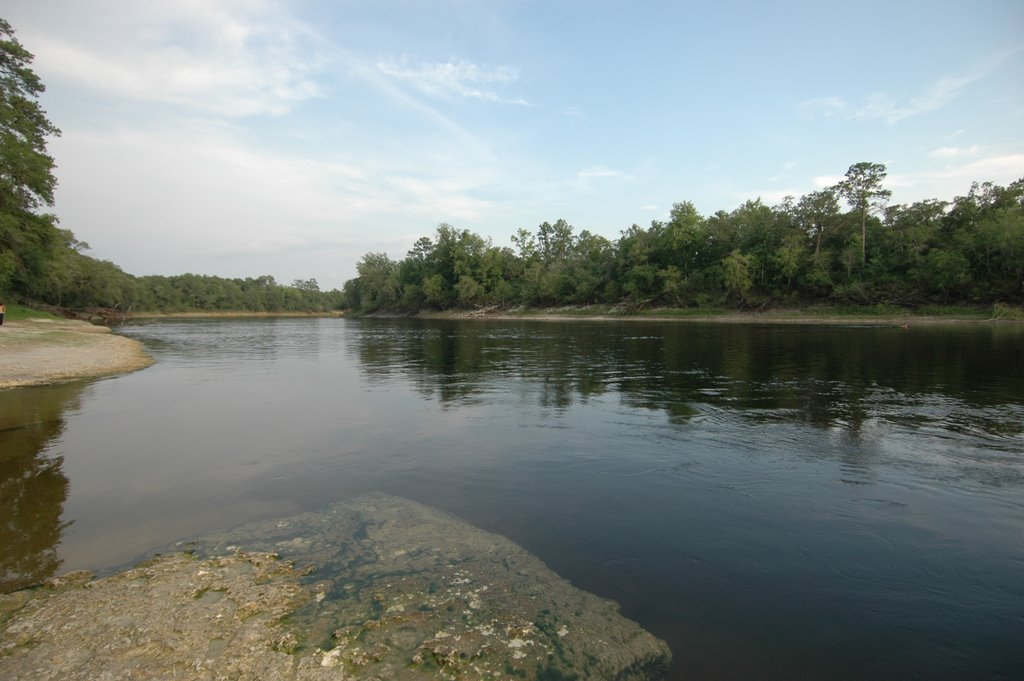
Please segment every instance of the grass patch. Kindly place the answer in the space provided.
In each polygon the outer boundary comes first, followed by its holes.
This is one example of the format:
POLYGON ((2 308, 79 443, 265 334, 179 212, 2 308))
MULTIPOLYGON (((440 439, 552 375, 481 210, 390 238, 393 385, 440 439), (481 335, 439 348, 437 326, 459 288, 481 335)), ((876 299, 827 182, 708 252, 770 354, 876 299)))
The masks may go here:
POLYGON ((991 313, 993 319, 1018 320, 1024 320, 1024 308, 1015 306, 1008 305, 1004 303, 994 303, 991 313))
POLYGON ((54 320, 59 318, 48 312, 36 310, 31 308, 19 305, 8 305, 6 309, 5 321, 13 321, 31 319, 49 319, 54 320))

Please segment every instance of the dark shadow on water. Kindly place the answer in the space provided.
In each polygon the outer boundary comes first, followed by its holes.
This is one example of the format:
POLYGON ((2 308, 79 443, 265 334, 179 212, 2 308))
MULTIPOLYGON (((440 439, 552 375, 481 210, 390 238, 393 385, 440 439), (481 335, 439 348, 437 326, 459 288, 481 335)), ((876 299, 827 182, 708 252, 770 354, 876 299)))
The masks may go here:
POLYGON ((60 386, 41 388, 22 388, 0 391, 0 520, 0 592, 4 593, 34 584, 55 574, 61 564, 57 551, 62 534, 69 524, 60 520, 69 490, 69 482, 63 471, 63 456, 45 453, 46 447, 63 433, 65 412, 79 407, 85 384, 72 383, 60 386))

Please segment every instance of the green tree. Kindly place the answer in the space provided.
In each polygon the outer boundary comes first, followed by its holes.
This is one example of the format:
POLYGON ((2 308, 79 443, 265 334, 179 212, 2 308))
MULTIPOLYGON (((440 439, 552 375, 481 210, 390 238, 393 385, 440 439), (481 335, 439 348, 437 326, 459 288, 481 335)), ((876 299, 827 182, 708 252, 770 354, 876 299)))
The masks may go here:
POLYGON ((820 256, 823 235, 829 230, 836 221, 839 214, 839 208, 835 188, 826 188, 803 196, 795 207, 797 219, 814 239, 815 243, 814 257, 820 256))
POLYGON ((458 302, 461 306, 466 307, 477 306, 483 302, 485 293, 484 288, 471 276, 467 275, 461 277, 456 285, 455 290, 458 302))
POLYGON ((357 265, 358 278, 346 283, 345 290, 350 303, 363 311, 370 312, 378 310, 394 309, 400 299, 399 264, 388 257, 386 253, 367 253, 357 265), (349 285, 352 281, 356 282, 350 289, 349 285))
POLYGON ((546 263, 554 261, 567 259, 573 249, 574 243, 573 232, 574 228, 563 219, 558 219, 554 225, 547 222, 542 223, 538 228, 537 241, 541 256, 546 263))
POLYGON ((886 202, 891 196, 891 191, 882 188, 882 183, 887 175, 887 170, 884 164, 861 162, 850 166, 843 181, 837 185, 838 193, 859 213, 861 220, 861 265, 866 264, 866 228, 867 216, 874 206, 886 202))
POLYGON ((970 278, 969 264, 965 256, 959 252, 940 249, 933 249, 927 254, 922 269, 922 273, 928 285, 942 292, 947 303, 951 290, 968 282, 970 278))
POLYGON ((665 233, 672 253, 671 264, 677 266, 685 277, 699 265, 697 259, 701 252, 705 235, 703 231, 703 219, 691 201, 686 201, 673 204, 668 222, 665 226, 665 233))
POLYGON ((786 287, 791 289, 794 277, 800 269, 805 256, 806 248, 799 234, 790 234, 785 237, 783 244, 777 247, 774 257, 781 273, 786 279, 786 287))
POLYGON ((746 295, 753 283, 750 271, 751 265, 751 258, 734 249, 722 262, 724 275, 723 282, 727 292, 735 295, 741 300, 745 300, 746 295))
POLYGON ((7 21, 0 19, 0 290, 12 290, 22 294, 36 280, 40 279, 53 260, 61 239, 55 216, 38 212, 41 208, 52 206, 56 180, 53 174, 54 161, 46 152, 47 137, 59 135, 60 131, 50 122, 37 100, 45 87, 30 67, 33 57, 15 37, 13 29, 7 21))

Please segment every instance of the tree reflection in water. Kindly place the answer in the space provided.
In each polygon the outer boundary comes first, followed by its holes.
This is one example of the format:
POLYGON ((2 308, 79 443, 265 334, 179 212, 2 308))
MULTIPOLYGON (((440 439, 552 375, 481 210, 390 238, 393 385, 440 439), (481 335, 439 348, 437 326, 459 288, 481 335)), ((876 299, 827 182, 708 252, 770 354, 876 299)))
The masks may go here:
POLYGON ((424 395, 437 398, 445 406, 480 402, 490 392, 519 384, 537 395, 540 407, 561 410, 600 394, 618 393, 626 406, 662 411, 676 424, 724 410, 755 422, 799 422, 857 437, 874 418, 909 425, 937 424, 943 429, 972 429, 980 419, 985 433, 1013 437, 1020 435, 1019 414, 999 412, 998 407, 1019 405, 1019 388, 1011 377, 1024 375, 1024 330, 1018 325, 982 325, 921 328, 703 324, 662 322, 501 322, 449 320, 371 320, 361 320, 354 347, 368 379, 404 376, 424 395), (973 375, 1006 377, 979 390, 973 375), (971 408, 970 424, 957 422, 959 403, 971 408))
POLYGON ((39 388, 20 388, 0 391, 0 520, 0 586, 0 594, 34 584, 55 574, 61 563, 56 550, 67 524, 60 520, 68 493, 69 482, 63 471, 63 457, 43 455, 49 444, 63 433, 64 427, 63 415, 69 410, 78 408, 85 384, 74 383, 58 386, 39 388))

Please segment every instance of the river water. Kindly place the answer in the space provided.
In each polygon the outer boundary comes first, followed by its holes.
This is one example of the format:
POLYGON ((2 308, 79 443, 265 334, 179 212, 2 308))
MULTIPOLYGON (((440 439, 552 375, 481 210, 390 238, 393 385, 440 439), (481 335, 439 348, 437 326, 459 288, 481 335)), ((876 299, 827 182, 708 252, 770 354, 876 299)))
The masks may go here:
POLYGON ((579 587, 619 602, 625 614, 670 643, 676 679, 963 679, 1021 678, 1024 662, 1024 326, 979 324, 914 328, 599 322, 264 319, 152 322, 120 329, 144 342, 158 363, 145 371, 112 379, 0 393, 0 587, 8 590, 69 569, 110 570, 180 539, 249 521, 311 510, 373 489, 444 509, 522 545, 579 587))

